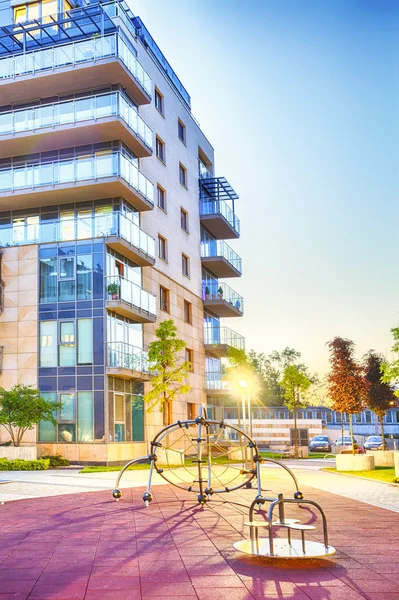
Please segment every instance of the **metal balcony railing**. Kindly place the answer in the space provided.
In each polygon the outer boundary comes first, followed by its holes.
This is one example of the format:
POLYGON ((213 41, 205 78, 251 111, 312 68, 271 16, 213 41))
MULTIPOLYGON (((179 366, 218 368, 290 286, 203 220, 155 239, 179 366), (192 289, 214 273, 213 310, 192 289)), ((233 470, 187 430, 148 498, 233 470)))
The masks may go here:
POLYGON ((222 240, 212 240, 201 241, 201 257, 205 258, 210 257, 221 257, 225 259, 240 273, 242 272, 242 261, 238 254, 232 250, 232 249, 227 243, 222 240))
POLYGON ((32 218, 29 224, 7 225, 0 225, 0 247, 17 246, 22 245, 88 239, 102 237, 120 236, 133 246, 149 257, 155 260, 155 240, 125 215, 120 212, 112 212, 93 216, 84 215, 73 219, 60 219, 48 221, 40 221, 38 216, 36 223, 32 218))
POLYGON ((125 180, 129 185, 146 198, 149 203, 153 205, 153 185, 144 175, 132 161, 119 151, 111 151, 89 155, 77 156, 73 158, 33 164, 26 164, 0 170, 0 192, 15 191, 21 189, 33 189, 44 186, 62 185, 86 181, 91 181, 95 182, 100 179, 108 177, 119 177, 125 180))
POLYGON ((214 279, 207 279, 202 282, 203 292, 203 300, 214 300, 216 299, 223 300, 230 304, 235 308, 243 312, 244 306, 243 297, 225 283, 214 279))
POLYGON ((232 209, 228 205, 225 201, 221 200, 216 200, 212 198, 201 198, 200 201, 200 216, 217 215, 224 217, 231 227, 235 230, 238 235, 240 234, 240 221, 237 217, 232 209))
POLYGON ((140 286, 120 276, 106 276, 106 292, 108 300, 117 301, 122 301, 143 312, 155 317, 157 304, 155 295, 147 291, 140 286))
POLYGON ((153 132, 140 116, 132 103, 120 92, 109 92, 111 93, 100 94, 42 105, 33 106, 26 108, 0 113, 0 135, 13 135, 24 132, 35 132, 45 128, 61 126, 115 116, 123 119, 131 130, 151 149, 153 148, 153 132))
POLYGON ((15 79, 21 76, 34 75, 39 72, 53 70, 88 63, 93 63, 103 58, 116 57, 122 61, 132 76, 150 98, 152 94, 152 83, 150 77, 139 62, 127 43, 119 33, 113 33, 106 35, 99 35, 77 41, 73 41, 18 54, 14 54, 0 58, 0 80, 9 79, 15 79))
POLYGON ((204 343, 207 345, 226 345, 237 349, 244 350, 245 348, 245 338, 239 334, 230 329, 226 327, 220 327, 209 325, 205 321, 204 328, 204 343))
POLYGON ((107 342, 107 366, 110 368, 121 369, 125 369, 145 374, 149 373, 148 353, 143 349, 121 342, 107 342))

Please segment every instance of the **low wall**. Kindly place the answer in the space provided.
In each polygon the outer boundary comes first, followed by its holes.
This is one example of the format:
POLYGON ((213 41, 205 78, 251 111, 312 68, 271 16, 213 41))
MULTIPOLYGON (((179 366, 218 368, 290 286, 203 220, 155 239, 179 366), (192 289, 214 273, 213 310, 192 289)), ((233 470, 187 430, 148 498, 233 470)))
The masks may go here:
POLYGON ((0 446, 0 458, 6 458, 10 460, 18 459, 29 460, 37 460, 37 450, 36 446, 21 446, 17 447, 11 446, 0 446))
POLYGON ((395 451, 394 454, 394 458, 395 474, 398 479, 399 477, 399 451, 395 451))
POLYGON ((375 467, 379 466, 384 467, 394 467, 394 451, 379 451, 381 450, 374 451, 366 450, 366 455, 374 456, 374 463, 375 467))
POLYGON ((130 443, 125 441, 120 443, 112 443, 108 444, 100 443, 69 444, 55 443, 38 443, 38 456, 51 455, 60 455, 64 458, 68 459, 71 463, 80 464, 124 464, 130 460, 140 457, 147 454, 146 444, 140 442, 130 443))
POLYGON ((336 456, 336 465, 337 471, 365 471, 374 470, 375 466, 374 461, 374 456, 367 455, 361 454, 357 455, 347 454, 341 454, 336 456))

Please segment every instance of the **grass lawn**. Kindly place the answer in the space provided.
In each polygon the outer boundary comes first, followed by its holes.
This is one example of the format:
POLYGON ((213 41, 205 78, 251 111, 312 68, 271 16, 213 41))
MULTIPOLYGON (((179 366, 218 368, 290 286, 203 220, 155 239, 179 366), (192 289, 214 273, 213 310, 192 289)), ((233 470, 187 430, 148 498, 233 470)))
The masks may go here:
POLYGON ((369 471, 338 471, 334 468, 325 468, 321 470, 332 472, 370 479, 390 483, 392 483, 395 478, 395 469, 392 467, 376 467, 375 470, 369 471))

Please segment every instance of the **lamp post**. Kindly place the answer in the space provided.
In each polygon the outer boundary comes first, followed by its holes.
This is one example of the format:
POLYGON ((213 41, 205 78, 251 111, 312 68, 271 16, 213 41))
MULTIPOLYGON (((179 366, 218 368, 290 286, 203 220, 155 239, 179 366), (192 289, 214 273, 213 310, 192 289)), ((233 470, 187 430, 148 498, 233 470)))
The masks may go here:
MULTIPOLYGON (((243 431, 252 437, 252 429, 250 409, 250 402, 248 390, 248 382, 244 379, 240 379, 238 382, 241 388, 241 394, 243 417, 243 425, 242 427, 243 431), (246 411, 245 392, 247 390, 248 417, 248 426, 247 424, 246 415, 246 411)), ((245 467, 248 471, 252 468, 252 464, 248 456, 248 450, 249 449, 245 448, 245 467)), ((252 487, 249 482, 248 487, 252 487)))

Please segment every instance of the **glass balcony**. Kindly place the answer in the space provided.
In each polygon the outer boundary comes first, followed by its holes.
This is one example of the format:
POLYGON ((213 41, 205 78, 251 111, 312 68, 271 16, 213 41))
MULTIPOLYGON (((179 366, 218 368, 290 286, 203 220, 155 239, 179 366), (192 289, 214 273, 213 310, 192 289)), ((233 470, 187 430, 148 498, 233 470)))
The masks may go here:
POLYGON ((112 247, 118 245, 118 237, 122 240, 119 244, 125 242, 127 246, 131 248, 132 260, 143 266, 155 264, 155 240, 124 214, 120 212, 110 212, 93 216, 83 215, 74 219, 60 219, 48 221, 40 221, 38 217, 31 217, 22 224, 0 225, 0 247, 5 247, 89 239, 101 237, 107 238, 107 242, 112 247))
MULTIPOLYGON (((117 371, 128 371, 132 374, 141 374, 145 380, 148 379, 149 372, 148 353, 144 350, 122 342, 107 342, 107 367, 114 373, 117 371)), ((140 379, 139 375, 134 378, 140 379)))
POLYGON ((206 348, 206 350, 218 357, 225 356, 229 347, 241 350, 245 350, 245 338, 237 333, 226 327, 218 327, 205 322, 204 327, 204 341, 206 348))
MULTIPOLYGON (((58 86, 58 93, 66 91, 75 80, 74 89, 82 89, 82 84, 87 76, 84 69, 73 70, 65 73, 65 68, 72 67, 94 67, 101 75, 96 83, 101 86, 111 74, 112 80, 107 80, 108 84, 119 83, 123 85, 127 84, 130 93, 139 104, 150 103, 152 92, 152 83, 148 74, 137 59, 131 48, 122 35, 117 33, 112 33, 107 35, 97 35, 78 41, 73 41, 18 54, 13 54, 0 58, 0 86, 10 81, 17 82, 19 78, 27 75, 34 76, 40 74, 56 74, 60 70, 66 87, 62 84, 59 88, 58 77, 53 83, 58 86), (99 60, 113 58, 121 61, 128 71, 130 80, 118 81, 120 77, 119 69, 115 69, 115 65, 111 63, 111 68, 100 70, 99 65, 99 60)), ((4 104, 15 101, 4 92, 4 104)), ((57 93, 57 89, 46 88, 46 94, 57 93)), ((29 89, 22 94, 33 94, 29 89)), ((14 90, 19 90, 19 86, 14 85, 14 90)), ((37 82, 32 80, 32 84, 37 86, 37 82)), ((40 32, 39 28, 35 31, 40 32)))
MULTIPOLYGON (((76 201, 81 200, 77 196, 77 191, 71 189, 70 184, 78 184, 82 186, 86 181, 88 185, 103 183, 106 178, 122 178, 134 191, 134 198, 131 202, 139 211, 153 207, 153 185, 144 175, 132 161, 119 151, 110 152, 106 152, 89 155, 76 156, 69 159, 58 160, 33 164, 25 164, 0 170, 0 193, 12 192, 13 196, 23 195, 23 190, 38 191, 42 187, 50 187, 53 192, 56 186, 64 186, 65 192, 69 198, 73 193, 76 201)), ((109 189, 106 197, 118 196, 117 191, 109 189)), ((83 196, 88 200, 86 189, 84 188, 83 196)))
POLYGON ((140 286, 119 276, 106 276, 106 295, 108 308, 118 313, 143 323, 155 322, 156 318, 156 309, 157 305, 156 296, 144 289, 140 286))
POLYGON ((228 382, 223 379, 223 373, 219 372, 205 372, 206 385, 206 389, 215 392, 221 392, 228 393, 229 391, 228 386, 228 382))
POLYGON ((203 298, 205 307, 210 309, 215 314, 220 317, 225 317, 242 316, 244 308, 243 297, 225 283, 214 279, 203 280, 203 298))
POLYGON ((202 198, 200 201, 200 217, 202 222, 216 238, 227 239, 238 238, 240 235, 240 221, 236 216, 234 212, 224 200, 216 200, 212 198, 202 198))
MULTIPOLYGON (((113 117, 121 118, 133 133, 147 148, 146 152, 140 154, 140 148, 136 145, 133 149, 137 155, 149 156, 153 147, 153 132, 140 116, 130 101, 120 92, 110 92, 89 97, 77 98, 44 105, 33 106, 0 114, 0 136, 11 136, 24 133, 40 133, 50 127, 52 132, 59 126, 64 126, 86 124, 91 121, 96 121, 96 125, 102 119, 113 117)), ((101 134, 96 126, 94 141, 98 141, 101 134)), ((80 143, 90 143, 87 137, 80 143)), ((7 156, 12 156, 15 152, 10 151, 7 156)), ((72 131, 68 129, 68 135, 72 131)), ((19 139, 15 142, 20 144, 19 139)), ((65 135, 63 131, 60 135, 65 135)))
POLYGON ((201 242, 201 256, 203 265, 217 277, 229 277, 240 276, 242 272, 242 263, 241 259, 232 249, 227 243, 221 240, 209 239, 201 242))

